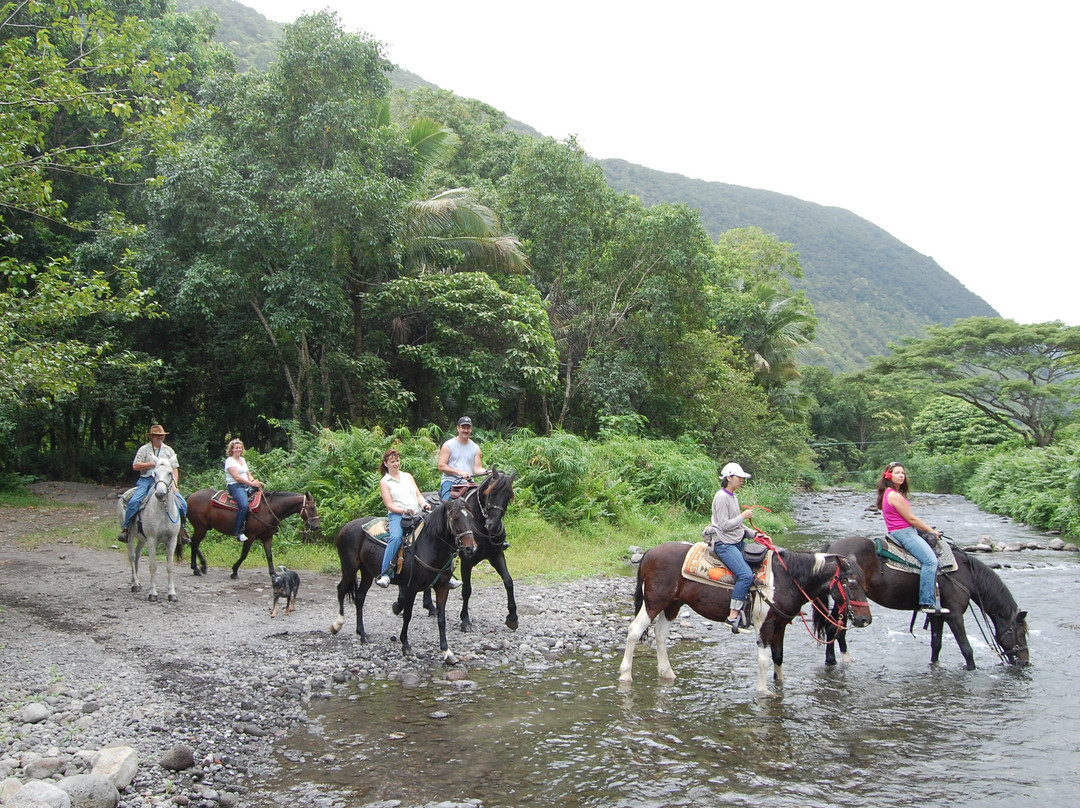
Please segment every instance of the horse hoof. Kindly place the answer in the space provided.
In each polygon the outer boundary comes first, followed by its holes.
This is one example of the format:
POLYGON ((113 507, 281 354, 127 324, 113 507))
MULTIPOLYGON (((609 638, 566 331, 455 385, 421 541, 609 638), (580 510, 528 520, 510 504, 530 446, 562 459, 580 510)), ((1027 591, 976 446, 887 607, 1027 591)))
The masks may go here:
POLYGON ((344 625, 344 617, 342 616, 337 617, 339 618, 335 618, 330 627, 330 631, 332 635, 336 635, 344 625))
POLYGON ((169 594, 167 598, 169 602, 178 602, 178 598, 177 595, 173 594, 169 594))
POLYGON ((151 602, 157 602, 159 599, 158 595, 154 594, 150 594, 148 597, 148 601, 151 602))
POLYGON ((195 577, 200 577, 204 575, 205 573, 201 571, 197 568, 192 568, 192 572, 195 577))
POLYGON ((234 571, 230 574, 230 578, 234 580, 239 578, 238 577, 238 572, 234 571))
POLYGON ((474 627, 472 623, 467 621, 462 621, 460 625, 460 630, 464 633, 470 633, 474 631, 474 627))
POLYGON ((508 616, 505 622, 505 625, 512 630, 516 630, 518 627, 518 620, 516 616, 512 617, 508 616))
POLYGON ((136 584, 131 586, 131 592, 135 593, 143 591, 141 585, 136 584))
POLYGON ((401 606, 400 602, 395 601, 392 605, 392 611, 394 615, 400 615, 402 610, 402 606, 401 606))
POLYGON ((443 663, 447 666, 454 665, 458 664, 458 659, 452 652, 448 651, 444 655, 443 663))

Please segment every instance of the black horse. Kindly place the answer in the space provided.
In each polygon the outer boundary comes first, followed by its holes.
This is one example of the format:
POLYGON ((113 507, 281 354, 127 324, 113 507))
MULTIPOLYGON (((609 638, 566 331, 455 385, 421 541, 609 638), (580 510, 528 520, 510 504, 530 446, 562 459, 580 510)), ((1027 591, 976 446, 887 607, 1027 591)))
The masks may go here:
MULTIPOLYGON (((405 552, 402 570, 393 578, 400 592, 392 610, 403 617, 400 639, 404 655, 412 652, 407 635, 416 594, 430 585, 435 587, 440 645, 446 663, 457 661, 448 649, 445 621, 445 606, 455 554, 470 555, 476 551, 475 530, 472 517, 463 500, 458 499, 438 506, 425 517, 423 528, 416 539, 405 552)), ((341 564, 342 576, 337 588, 339 612, 331 627, 331 633, 336 634, 344 624, 344 601, 346 596, 354 602, 356 614, 356 632, 365 644, 368 640, 363 621, 363 606, 372 583, 381 572, 385 545, 372 537, 362 526, 366 519, 356 519, 342 527, 335 540, 341 564)))
MULTIPOLYGON (((844 604, 842 611, 855 627, 869 625, 872 619, 863 589, 862 575, 853 558, 837 554, 803 553, 780 549, 771 562, 772 574, 765 590, 754 599, 752 620, 757 631, 758 693, 768 694, 767 681, 768 664, 771 655, 776 685, 782 684, 783 643, 787 626, 800 612, 801 607, 813 598, 833 595, 836 601, 844 604)), ((646 629, 655 621, 656 654, 660 678, 671 682, 675 677, 667 653, 666 643, 670 627, 684 604, 707 619, 721 622, 728 617, 732 590, 690 580, 682 575, 683 562, 691 545, 686 542, 667 542, 649 549, 639 562, 634 601, 635 616, 629 626, 625 653, 620 668, 620 683, 628 686, 632 680, 632 666, 635 646, 646 629)))
MULTIPOLYGON (((271 578, 276 576, 271 547, 273 538, 281 521, 294 514, 299 514, 307 531, 318 532, 320 523, 315 501, 310 493, 278 492, 264 492, 262 504, 257 512, 248 512, 245 531, 248 539, 243 545, 240 557, 232 567, 231 578, 236 579, 240 567, 248 555, 253 544, 260 541, 264 549, 271 578)), ((191 568, 195 576, 205 575, 207 571, 206 560, 200 549, 201 542, 210 528, 231 536, 235 525, 236 510, 215 505, 212 501, 219 492, 212 489, 202 489, 191 494, 187 499, 189 520, 192 526, 191 549, 191 568)), ((180 557, 179 546, 176 558, 180 557)))
MULTIPOLYGON (((476 529, 477 551, 470 557, 461 557, 462 603, 460 628, 464 632, 473 631, 473 626, 469 613, 469 602, 472 592, 471 574, 474 567, 483 561, 487 560, 499 575, 506 591, 508 612, 504 622, 507 627, 515 631, 519 627, 513 580, 508 570, 505 555, 506 532, 502 520, 508 506, 514 497, 513 484, 516 472, 507 473, 499 471, 493 467, 485 480, 469 490, 461 497, 473 518, 476 529)), ((429 590, 424 591, 424 607, 432 614, 437 613, 429 590)))
MULTIPOLYGON (((1010 591, 992 569, 962 550, 953 548, 958 567, 956 571, 939 575, 939 588, 942 606, 949 609, 949 614, 927 615, 931 631, 931 664, 937 664, 941 650, 944 624, 948 624, 964 658, 967 670, 975 669, 974 653, 966 633, 964 617, 970 602, 974 601, 994 625, 994 642, 1003 660, 1010 664, 1027 665, 1029 661, 1026 617, 1028 612, 1019 610, 1010 591)), ((874 540, 854 535, 831 543, 824 550, 853 555, 861 568, 866 584, 866 592, 870 599, 887 608, 914 612, 918 607, 919 576, 917 571, 907 572, 892 569, 881 561, 874 540)), ((835 650, 832 641, 834 635, 845 661, 850 659, 847 653, 846 631, 824 623, 815 611, 815 625, 830 641, 826 646, 826 665, 836 665, 835 650)))

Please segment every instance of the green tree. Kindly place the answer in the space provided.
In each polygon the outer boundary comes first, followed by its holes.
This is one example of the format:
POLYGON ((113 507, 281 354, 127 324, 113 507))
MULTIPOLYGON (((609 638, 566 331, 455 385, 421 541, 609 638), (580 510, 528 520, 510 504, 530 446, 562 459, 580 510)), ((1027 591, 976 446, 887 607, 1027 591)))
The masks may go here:
POLYGON ((121 13, 128 5, 86 0, 59 3, 23 2, 0 6, 0 108, 0 250, 0 402, 26 397, 43 402, 73 394, 80 386, 93 384, 96 369, 107 361, 123 364, 133 359, 102 336, 95 338, 85 324, 101 317, 137 317, 155 312, 127 254, 113 266, 84 273, 73 263, 69 251, 77 239, 87 240, 104 233, 133 235, 134 229, 124 217, 112 214, 92 220, 72 217, 68 211, 81 195, 61 193, 76 180, 106 186, 142 181, 144 163, 167 146, 192 111, 188 97, 179 89, 190 75, 186 58, 150 49, 151 27, 145 20, 121 13))
POLYGON ((925 338, 904 340, 889 356, 875 361, 875 372, 900 375, 914 384, 924 383, 932 386, 934 393, 953 397, 970 404, 991 419, 1038 446, 1048 446, 1080 398, 1080 328, 1066 326, 1059 322, 1022 325, 1010 320, 980 317, 959 320, 951 326, 933 326, 925 338))

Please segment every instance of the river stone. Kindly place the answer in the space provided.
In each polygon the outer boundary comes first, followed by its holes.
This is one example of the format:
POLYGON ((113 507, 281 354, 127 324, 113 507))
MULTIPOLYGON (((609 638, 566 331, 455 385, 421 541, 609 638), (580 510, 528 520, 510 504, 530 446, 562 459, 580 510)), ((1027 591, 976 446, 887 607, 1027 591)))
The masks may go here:
POLYGON ((2 805, 23 786, 21 781, 13 777, 9 777, 0 782, 0 805, 2 805))
POLYGON ((55 785, 38 780, 31 780, 24 785, 4 803, 4 808, 71 808, 71 800, 69 795, 55 785))
POLYGON ((1065 546, 1065 542, 1059 538, 1055 538, 1049 542, 1049 549, 1057 551, 1063 550, 1065 546))
POLYGON ((132 781, 138 769, 138 755, 134 749, 125 745, 119 745, 104 748, 94 755, 92 762, 93 767, 91 774, 99 775, 107 779, 119 790, 125 789, 132 781))
POLYGON ((31 724, 39 723, 47 719, 52 714, 47 706, 39 702, 31 702, 23 707, 20 713, 20 719, 22 723, 31 724))
POLYGON ((23 766, 23 773, 25 777, 31 780, 46 780, 51 778, 55 775, 63 772, 69 763, 68 759, 60 757, 41 757, 23 766))
POLYGON ((70 796, 72 808, 116 808, 120 798, 117 788, 108 780, 103 777, 92 774, 78 774, 70 777, 66 777, 58 782, 57 786, 70 796))
POLYGON ((174 771, 182 771, 194 766, 194 753, 192 749, 185 744, 178 744, 163 755, 159 762, 162 767, 174 771))

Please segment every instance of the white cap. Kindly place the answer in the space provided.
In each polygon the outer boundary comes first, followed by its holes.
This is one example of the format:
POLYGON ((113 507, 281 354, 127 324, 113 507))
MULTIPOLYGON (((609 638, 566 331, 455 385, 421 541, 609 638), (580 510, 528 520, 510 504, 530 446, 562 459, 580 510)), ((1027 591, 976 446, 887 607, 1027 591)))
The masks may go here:
POLYGON ((724 466, 721 472, 721 478, 726 478, 730 476, 735 476, 747 479, 751 478, 751 475, 745 471, 743 469, 738 463, 729 463, 724 466))

